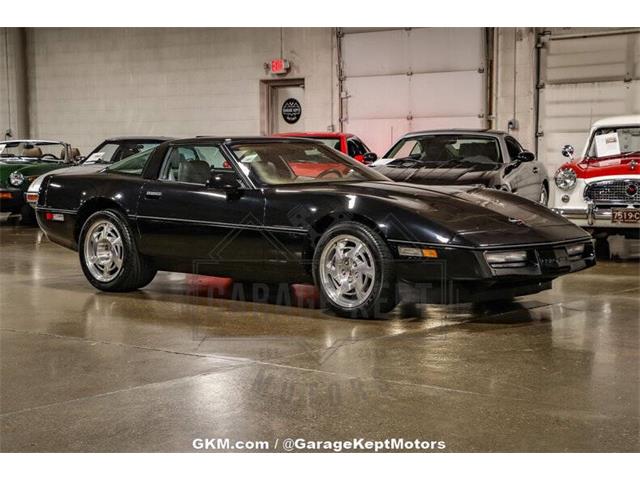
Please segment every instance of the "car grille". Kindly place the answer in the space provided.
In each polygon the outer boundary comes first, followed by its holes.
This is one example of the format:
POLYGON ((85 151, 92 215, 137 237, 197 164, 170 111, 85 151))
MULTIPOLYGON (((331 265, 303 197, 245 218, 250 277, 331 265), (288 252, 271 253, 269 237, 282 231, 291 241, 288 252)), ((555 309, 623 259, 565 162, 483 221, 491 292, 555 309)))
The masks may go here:
POLYGON ((619 204, 628 205, 626 204, 640 203, 640 180, 623 179, 623 180, 600 181, 589 184, 585 189, 584 195, 586 200, 591 200, 595 203, 619 204))

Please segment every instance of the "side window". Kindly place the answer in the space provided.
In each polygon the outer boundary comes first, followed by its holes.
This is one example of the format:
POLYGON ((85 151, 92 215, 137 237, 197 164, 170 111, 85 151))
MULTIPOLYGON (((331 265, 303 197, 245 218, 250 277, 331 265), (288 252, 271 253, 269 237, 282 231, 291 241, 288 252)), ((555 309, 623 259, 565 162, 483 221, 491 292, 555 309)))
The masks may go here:
POLYGON ((509 156, 511 161, 514 161, 518 155, 520 153, 524 150, 517 141, 512 137, 505 137, 505 140, 509 156))
POLYGON ((212 145, 181 145, 170 148, 165 159, 160 178, 162 180, 205 185, 210 180, 212 171, 219 169, 227 169, 231 166, 225 163, 225 159, 218 146, 212 145))
POLYGON ((364 155, 367 151, 363 144, 359 140, 355 138, 351 138, 347 139, 348 153, 350 157, 354 157, 358 155, 364 155))
POLYGON ((354 157, 359 154, 359 152, 355 143, 352 139, 347 139, 347 144, 348 154, 350 157, 354 157))
POLYGON ((107 167, 107 171, 111 171, 131 175, 141 176, 145 166, 151 154, 154 150, 150 149, 131 156, 125 159, 112 164, 111 166, 107 167))
POLYGON ((370 150, 365 144, 365 143, 360 140, 357 140, 360 142, 362 149, 363 152, 366 153, 370 152, 370 150))
POLYGON ((221 169, 232 170, 231 166, 226 159, 223 154, 221 150, 216 146, 198 146, 194 148, 199 158, 205 161, 209 164, 211 169, 221 169))
POLYGON ((411 139, 403 142, 403 143, 400 147, 393 155, 394 158, 406 158, 412 156, 412 155, 419 156, 423 153, 423 149, 421 144, 415 140, 411 139))

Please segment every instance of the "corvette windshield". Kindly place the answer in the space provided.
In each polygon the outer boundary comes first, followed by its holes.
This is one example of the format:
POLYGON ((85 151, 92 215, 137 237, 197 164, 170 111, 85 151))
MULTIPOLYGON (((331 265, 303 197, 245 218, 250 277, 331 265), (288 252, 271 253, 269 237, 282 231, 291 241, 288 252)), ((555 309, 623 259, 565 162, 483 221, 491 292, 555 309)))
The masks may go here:
POLYGON ((423 163, 435 168, 460 162, 483 163, 498 163, 502 162, 499 145, 496 139, 492 137, 477 137, 466 135, 427 135, 429 136, 405 138, 399 141, 384 157, 396 160, 390 166, 398 165, 403 166, 407 161, 419 164, 423 163))
POLYGON ((91 153, 83 163, 87 165, 94 164, 105 164, 114 163, 118 161, 147 150, 156 146, 161 142, 106 142, 91 153))
POLYGON ((0 158, 7 159, 19 157, 47 161, 60 161, 64 159, 66 149, 64 143, 58 143, 30 141, 23 142, 4 142, 0 143, 0 158))
POLYGON ((596 158, 600 158, 618 155, 622 155, 640 152, 640 126, 626 126, 622 127, 609 127, 597 129, 592 136, 587 153, 587 157, 596 158))
POLYGON ((332 149, 323 145, 307 143, 281 142, 283 143, 262 143, 233 145, 232 150, 238 159, 245 174, 262 184, 269 185, 300 184, 305 183, 332 182, 386 181, 388 178, 332 149))

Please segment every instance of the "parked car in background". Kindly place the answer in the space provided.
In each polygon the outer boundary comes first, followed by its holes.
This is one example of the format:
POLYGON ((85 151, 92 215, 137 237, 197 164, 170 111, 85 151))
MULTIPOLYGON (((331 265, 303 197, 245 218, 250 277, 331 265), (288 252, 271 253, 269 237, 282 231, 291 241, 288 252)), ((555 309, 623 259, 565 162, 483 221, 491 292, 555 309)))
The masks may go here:
POLYGON ((24 140, 10 140, 0 141, 0 220, 4 220, 13 215, 21 215, 21 223, 33 223, 35 219, 33 212, 25 202, 25 193, 30 183, 43 173, 52 171, 74 163, 80 156, 78 149, 72 147, 67 142, 44 140, 28 139, 24 140))
POLYGON ((544 205, 548 203, 549 183, 544 165, 538 161, 533 153, 524 149, 514 137, 502 131, 484 130, 455 130, 437 130, 409 133, 396 142, 382 159, 375 161, 372 166, 386 176, 396 181, 432 185, 481 185, 515 194, 544 205))
MULTIPOLYGON (((171 139, 170 137, 148 136, 124 136, 120 137, 113 137, 105 140, 99 145, 86 157, 78 158, 81 163, 56 171, 60 174, 68 172, 79 172, 88 173, 102 170, 108 165, 156 146, 171 139)), ((48 173, 37 177, 29 186, 26 193, 26 202, 33 207, 37 202, 39 190, 42 182, 48 173)))
POLYGON ((79 251, 80 263, 87 280, 99 290, 124 292, 141 288, 151 282, 158 269, 230 277, 238 281, 290 284, 314 281, 328 307, 340 315, 373 317, 393 309, 398 302, 398 285, 429 285, 427 303, 484 302, 528 294, 551 288, 551 280, 561 275, 594 266, 592 239, 585 231, 545 207, 498 190, 474 187, 428 187, 398 183, 318 142, 304 139, 278 138, 211 138, 175 140, 122 160, 98 173, 51 175, 44 180, 37 206, 38 222, 51 241, 79 251), (300 165, 318 164, 314 175, 296 174, 300 165))
POLYGON ((347 155, 364 164, 370 164, 377 159, 377 155, 370 150, 358 137, 350 133, 332 132, 294 132, 290 133, 284 133, 273 135, 277 137, 288 137, 305 138, 318 140, 326 145, 339 151, 347 155))
POLYGON ((562 150, 562 154, 570 160, 558 169, 554 177, 556 189, 553 207, 555 211, 561 214, 575 223, 593 232, 597 238, 604 238, 609 235, 619 235, 629 238, 637 239, 640 231, 640 115, 605 118, 595 122, 592 126, 584 148, 579 156, 574 156, 575 150, 573 146, 567 144, 562 150))

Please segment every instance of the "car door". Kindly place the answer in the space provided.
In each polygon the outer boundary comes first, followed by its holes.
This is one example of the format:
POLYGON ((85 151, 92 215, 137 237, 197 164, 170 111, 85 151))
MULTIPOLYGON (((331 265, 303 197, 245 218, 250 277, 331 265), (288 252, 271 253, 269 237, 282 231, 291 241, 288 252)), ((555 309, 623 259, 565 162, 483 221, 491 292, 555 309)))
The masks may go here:
POLYGON ((537 201, 540 197, 540 190, 542 183, 539 179, 539 168, 536 161, 528 162, 524 162, 517 159, 518 155, 525 150, 523 148, 516 139, 508 135, 504 139, 508 155, 508 159, 510 163, 505 170, 505 179, 511 186, 512 192, 530 200, 537 201))
POLYGON ((158 267, 188 272, 212 275, 231 276, 239 280, 260 278, 263 260, 263 242, 260 230, 263 222, 264 198, 263 193, 247 184, 247 180, 239 175, 225 154, 221 144, 195 144, 190 145, 180 144, 168 148, 157 179, 148 180, 142 188, 137 211, 137 222, 139 230, 141 252, 157 259, 158 267), (213 177, 227 183, 210 184, 213 177))

